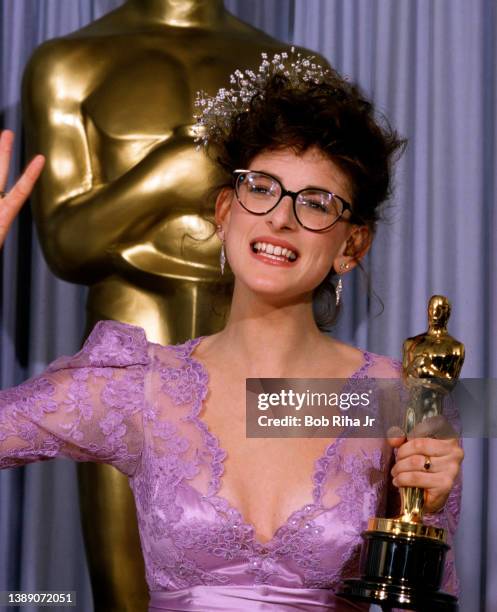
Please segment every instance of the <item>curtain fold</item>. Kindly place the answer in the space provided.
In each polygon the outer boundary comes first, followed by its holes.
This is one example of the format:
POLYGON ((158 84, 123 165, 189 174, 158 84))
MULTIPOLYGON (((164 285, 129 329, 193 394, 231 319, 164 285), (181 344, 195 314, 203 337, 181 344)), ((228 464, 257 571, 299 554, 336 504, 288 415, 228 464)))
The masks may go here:
MULTIPOLYGON (((268 0, 225 0, 226 7, 237 16, 272 35, 319 52, 341 72, 356 80, 400 133, 410 140, 397 169, 395 194, 364 265, 372 287, 385 306, 374 296, 368 301, 364 278, 354 270, 344 281, 344 311, 335 333, 338 337, 373 351, 399 357, 403 339, 426 328, 426 302, 433 293, 446 294, 454 305, 449 331, 466 345, 465 377, 497 377, 497 273, 497 222, 495 180, 497 131, 496 120, 497 86, 497 6, 494 0, 268 0)), ((71 589, 78 591, 78 610, 91 611, 92 603, 80 525, 75 464, 60 460, 0 472, 0 590, 71 589)), ((0 373, 2 387, 9 387, 43 370, 46 364, 60 354, 70 354, 78 350, 83 331, 86 289, 56 279, 45 264, 27 206, 14 226, 0 257, 1 282, 0 373)), ((122 0, 3 0, 0 4, 0 124, 17 132, 13 174, 23 166, 20 105, 20 84, 24 66, 32 51, 45 40, 69 33, 122 4, 122 0)), ((497 485, 493 473, 497 460, 496 441, 465 439, 463 512, 456 542, 457 564, 462 587, 461 612, 497 610, 497 525, 490 504, 497 499, 497 485)))

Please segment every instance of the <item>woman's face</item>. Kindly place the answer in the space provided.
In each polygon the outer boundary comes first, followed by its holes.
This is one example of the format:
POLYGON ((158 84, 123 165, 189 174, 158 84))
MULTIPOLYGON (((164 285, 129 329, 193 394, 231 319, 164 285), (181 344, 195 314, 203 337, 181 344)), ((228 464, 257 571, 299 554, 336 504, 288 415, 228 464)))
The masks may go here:
MULTIPOLYGON (((285 196, 273 210, 265 215, 257 216, 245 210, 238 202, 235 193, 231 190, 219 196, 216 207, 217 222, 222 224, 225 240, 226 255, 237 283, 241 283, 251 291, 270 297, 290 299, 308 294, 322 282, 332 267, 339 271, 340 263, 348 263, 353 268, 353 259, 344 253, 349 245, 347 241, 355 229, 364 235, 367 230, 347 223, 349 211, 330 229, 320 233, 312 232, 302 227, 294 216, 291 196, 285 196), (254 245, 258 242, 289 249, 297 256, 294 260, 286 258, 281 261, 262 252, 254 252, 254 245)), ((299 156, 291 149, 263 152, 257 155, 246 169, 267 173, 279 179, 285 189, 295 192, 310 186, 330 191, 350 202, 352 197, 349 181, 336 165, 322 154, 318 148, 310 148, 299 156)))

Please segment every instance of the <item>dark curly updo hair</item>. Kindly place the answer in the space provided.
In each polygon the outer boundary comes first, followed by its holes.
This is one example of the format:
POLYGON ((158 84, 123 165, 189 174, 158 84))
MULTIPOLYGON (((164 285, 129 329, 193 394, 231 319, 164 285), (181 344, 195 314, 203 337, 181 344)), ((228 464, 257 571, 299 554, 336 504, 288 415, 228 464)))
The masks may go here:
MULTIPOLYGON (((230 117, 224 128, 209 136, 209 147, 214 144, 216 162, 230 175, 236 168, 248 168, 255 156, 264 151, 292 148, 298 155, 315 146, 336 165, 346 176, 352 189, 351 203, 353 210, 351 222, 367 226, 373 234, 381 215, 382 205, 391 195, 391 172, 394 159, 404 150, 406 142, 391 127, 386 119, 376 113, 372 103, 366 99, 358 87, 340 76, 336 71, 329 69, 321 79, 300 80, 298 85, 282 72, 273 73, 241 110, 230 117)), ((335 281, 337 272, 332 269, 324 280, 314 291, 315 304, 321 305, 315 311, 316 324, 323 331, 330 329, 337 317, 335 281)), ((228 183, 217 187, 227 187, 228 183)))

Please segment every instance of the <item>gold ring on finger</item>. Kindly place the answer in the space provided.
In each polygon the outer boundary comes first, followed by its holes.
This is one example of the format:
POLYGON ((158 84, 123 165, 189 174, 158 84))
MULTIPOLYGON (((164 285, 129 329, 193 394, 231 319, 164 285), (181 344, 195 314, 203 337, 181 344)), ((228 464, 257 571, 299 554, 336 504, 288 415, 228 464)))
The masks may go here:
POLYGON ((425 456, 424 466, 423 464, 423 466, 426 471, 429 471, 431 466, 431 459, 429 456, 425 456))

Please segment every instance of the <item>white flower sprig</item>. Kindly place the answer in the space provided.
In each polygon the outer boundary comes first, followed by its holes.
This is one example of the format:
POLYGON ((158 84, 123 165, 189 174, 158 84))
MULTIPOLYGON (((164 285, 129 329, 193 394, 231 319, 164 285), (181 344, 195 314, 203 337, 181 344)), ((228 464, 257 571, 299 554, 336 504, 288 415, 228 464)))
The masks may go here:
POLYGON ((319 83, 331 74, 329 69, 323 67, 315 61, 315 56, 304 57, 299 53, 295 54, 295 47, 291 46, 290 58, 287 52, 276 53, 270 61, 266 52, 261 53, 262 61, 257 72, 247 69, 243 72, 238 69, 230 75, 230 84, 234 86, 229 89, 220 88, 215 95, 211 96, 202 90, 197 92, 194 104, 198 111, 194 114, 195 124, 193 129, 196 136, 197 150, 207 146, 209 141, 227 133, 231 126, 233 117, 244 111, 248 111, 250 103, 254 96, 262 95, 269 80, 276 74, 281 74, 288 78, 292 86, 297 87, 302 86, 302 82, 310 82, 319 83))

